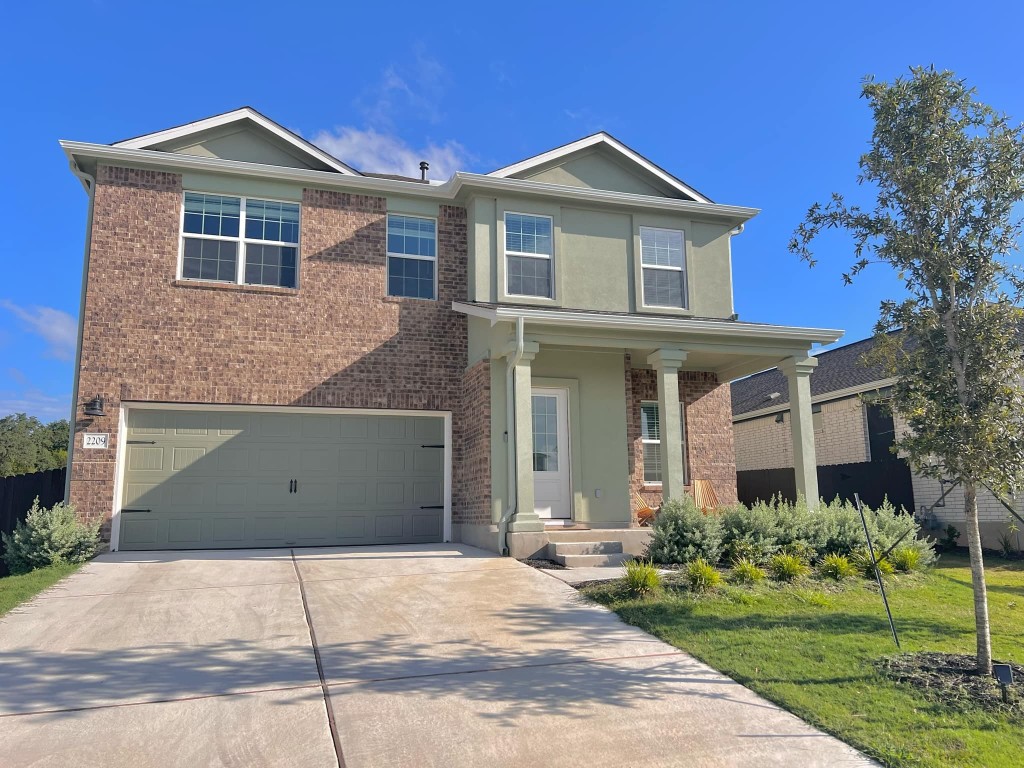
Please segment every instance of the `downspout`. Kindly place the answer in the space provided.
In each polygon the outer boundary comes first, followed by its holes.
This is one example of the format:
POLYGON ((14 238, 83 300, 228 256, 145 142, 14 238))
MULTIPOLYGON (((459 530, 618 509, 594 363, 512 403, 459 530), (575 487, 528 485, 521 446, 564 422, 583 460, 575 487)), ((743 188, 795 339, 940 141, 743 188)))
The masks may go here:
POLYGON ((80 180, 88 195, 87 226, 85 238, 83 264, 78 321, 78 328, 69 432, 64 498, 65 502, 70 502, 73 454, 75 446, 75 429, 77 421, 80 371, 84 330, 84 322, 86 295, 90 258, 93 219, 94 199, 96 182, 95 177, 80 170, 75 161, 71 160, 69 164, 71 172, 80 180))
POLYGON ((506 427, 507 483, 507 507, 499 522, 499 548, 502 555, 506 556, 510 553, 507 544, 507 530, 509 521, 516 511, 517 505, 515 412, 514 403, 514 370, 524 355, 524 317, 521 315, 516 318, 516 331, 515 352, 508 360, 506 368, 506 427))

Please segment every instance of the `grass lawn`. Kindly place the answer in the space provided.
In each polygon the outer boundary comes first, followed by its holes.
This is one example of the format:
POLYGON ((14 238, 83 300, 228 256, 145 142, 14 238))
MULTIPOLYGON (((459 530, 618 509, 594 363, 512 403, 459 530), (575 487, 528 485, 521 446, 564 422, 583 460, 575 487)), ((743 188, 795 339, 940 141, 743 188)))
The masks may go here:
POLYGON ((28 600, 67 576, 79 569, 81 564, 54 566, 38 569, 27 574, 0 577, 0 617, 21 603, 28 600))
MULTIPOLYGON (((877 673, 873 660, 896 653, 877 587, 858 579, 841 588, 811 579, 799 586, 726 587, 706 597, 670 590, 647 600, 627 598, 619 585, 596 585, 583 589, 587 595, 615 610, 623 619, 688 652, 815 725, 835 735, 890 766, 1021 766, 1024 761, 1024 716, 996 713, 971 706, 958 709, 939 704, 907 685, 892 681, 877 673)), ((974 653, 972 595, 967 557, 945 554, 934 568, 925 573, 893 578, 886 588, 904 650, 974 653)), ((994 659, 1024 663, 1024 563, 992 559, 986 562, 994 659)))

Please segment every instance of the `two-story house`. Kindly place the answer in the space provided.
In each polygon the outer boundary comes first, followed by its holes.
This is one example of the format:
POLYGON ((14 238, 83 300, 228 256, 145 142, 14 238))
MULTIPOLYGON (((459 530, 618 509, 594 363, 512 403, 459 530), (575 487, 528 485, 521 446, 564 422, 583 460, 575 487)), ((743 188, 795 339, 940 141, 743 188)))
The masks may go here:
POLYGON ((795 416, 791 421, 801 491, 817 497, 809 377, 816 363, 809 349, 838 339, 840 331, 741 322, 732 303, 731 242, 757 210, 714 202, 607 134, 599 133, 487 174, 457 173, 444 183, 357 171, 249 108, 109 145, 66 141, 61 143, 89 198, 69 495, 83 515, 105 519, 112 549, 268 547, 457 541, 519 556, 537 553, 559 527, 629 533, 633 491, 653 501, 683 494, 692 479, 709 480, 724 503, 737 498, 729 380, 779 364, 786 374, 795 416))

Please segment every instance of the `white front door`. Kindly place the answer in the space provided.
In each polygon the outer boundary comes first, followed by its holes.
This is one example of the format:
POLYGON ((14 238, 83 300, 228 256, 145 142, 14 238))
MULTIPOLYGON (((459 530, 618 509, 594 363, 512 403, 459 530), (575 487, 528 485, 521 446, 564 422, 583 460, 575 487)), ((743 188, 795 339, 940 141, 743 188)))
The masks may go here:
POLYGON ((553 388, 533 388, 532 394, 533 438, 533 455, 535 510, 540 518, 556 520, 569 520, 571 516, 570 465, 568 444, 568 390, 553 388))

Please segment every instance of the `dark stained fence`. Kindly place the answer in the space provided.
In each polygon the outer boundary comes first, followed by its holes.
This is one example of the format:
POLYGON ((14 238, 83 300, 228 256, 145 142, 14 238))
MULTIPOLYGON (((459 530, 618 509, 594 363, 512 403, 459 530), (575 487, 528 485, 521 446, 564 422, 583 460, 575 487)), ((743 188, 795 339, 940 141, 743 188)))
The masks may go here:
MULTIPOLYGON (((854 493, 859 494, 863 503, 872 508, 880 506, 886 497, 897 510, 901 507, 909 512, 914 510, 914 502, 911 471, 907 462, 903 459, 895 458, 887 461, 865 462, 825 466, 819 466, 817 470, 820 496, 830 501, 837 496, 841 499, 852 502, 854 493)), ((740 502, 748 505, 760 500, 768 500, 779 494, 788 501, 794 501, 796 496, 795 470, 791 468, 765 470, 750 470, 737 472, 737 489, 740 502)))
MULTIPOLYGON (((13 531, 18 521, 24 520, 34 500, 38 495, 41 506, 47 507, 64 500, 66 469, 62 468, 29 474, 0 478, 0 532, 9 533, 13 531)), ((6 564, 0 558, 0 576, 8 575, 6 564)), ((0 556, 4 546, 0 541, 0 556)))

